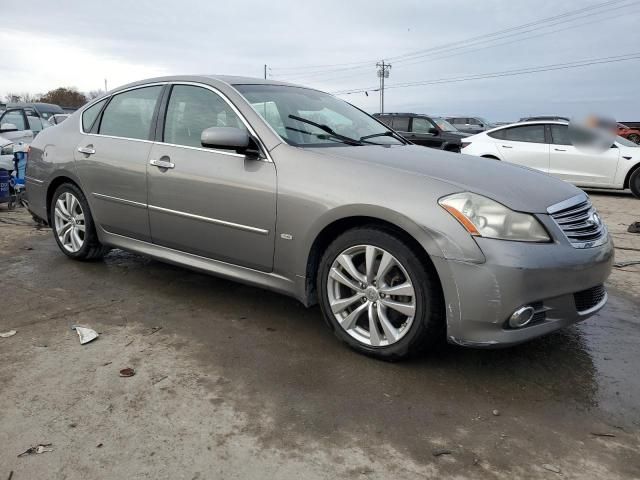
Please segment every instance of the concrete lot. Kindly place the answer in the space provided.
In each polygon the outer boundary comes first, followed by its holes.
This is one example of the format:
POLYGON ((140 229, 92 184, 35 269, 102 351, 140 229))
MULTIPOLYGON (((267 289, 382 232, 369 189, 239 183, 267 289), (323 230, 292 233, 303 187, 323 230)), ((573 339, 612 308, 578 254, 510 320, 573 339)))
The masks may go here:
MULTIPOLYGON (((285 297, 181 269, 116 250, 102 262, 85 264, 70 261, 58 251, 49 229, 36 229, 26 211, 10 212, 0 206, 0 283, 3 291, 0 315, 0 332, 15 328, 17 335, 0 339, 0 480, 14 472, 13 479, 267 479, 562 478, 640 479, 640 318, 640 266, 615 269, 610 281, 610 302, 604 311, 583 323, 531 343, 506 350, 484 351, 445 346, 425 358, 398 364, 382 363, 353 353, 338 342, 324 326, 318 308, 308 309, 285 297), (70 324, 87 324, 102 334, 95 342, 81 346, 70 324), (52 452, 18 458, 18 454, 37 443, 52 443, 52 452), (136 376, 122 379, 117 373, 124 367, 135 367, 136 376)), ((617 261, 640 260, 640 235, 625 234, 627 224, 640 219, 640 201, 622 194, 591 194, 617 241, 617 261)))

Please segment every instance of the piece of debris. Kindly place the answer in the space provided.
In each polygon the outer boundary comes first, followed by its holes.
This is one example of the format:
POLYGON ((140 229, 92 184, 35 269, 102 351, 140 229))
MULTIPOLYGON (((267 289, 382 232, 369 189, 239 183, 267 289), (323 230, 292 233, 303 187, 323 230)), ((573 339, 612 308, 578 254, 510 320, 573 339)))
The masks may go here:
POLYGON ((11 471, 10 472, 8 479, 8 480, 12 480, 13 476, 13 473, 15 472, 11 471))
POLYGON ((496 409, 495 408, 492 412, 492 413, 494 416, 498 416, 500 415, 500 411, 496 409))
POLYGON ((444 449, 433 450, 432 454, 434 457, 438 457, 444 455, 450 455, 454 452, 450 451, 452 450, 444 449))
POLYGON ((17 333, 15 330, 11 330, 9 331, 0 333, 0 338, 8 338, 15 335, 17 333))
POLYGON ((121 369, 119 373, 120 377, 131 377, 135 375, 135 370, 132 368, 128 367, 128 368, 121 369))
POLYGON ((169 376, 165 375, 160 377, 159 378, 152 381, 152 385, 159 383, 168 378, 168 377, 169 376))
POLYGON ((548 464, 543 464, 541 465, 543 469, 550 471, 557 474, 561 474, 561 472, 560 468, 554 465, 548 464))
POLYGON ((599 437, 616 437, 616 435, 611 433, 593 432, 590 434, 599 437))
POLYGON ((630 233, 640 233, 640 222, 635 222, 631 224, 630 224, 627 230, 630 233))
POLYGON ((113 363, 111 362, 113 361, 110 361, 105 363, 104 362, 103 366, 107 366, 113 363))
POLYGON ((83 326, 78 325, 74 325, 70 328, 75 329, 78 334, 80 341, 81 345, 85 344, 94 340, 98 337, 98 333, 94 330, 90 328, 83 326))
POLYGON ((39 444, 35 446, 31 447, 22 453, 17 456, 20 457, 35 454, 41 454, 47 452, 51 452, 54 450, 51 448, 49 448, 53 445, 50 443, 46 444, 39 444))
POLYGON ((271 327, 266 327, 266 330, 270 332, 275 332, 276 330, 275 328, 271 327))
POLYGON ((153 334, 159 331, 164 327, 161 326, 154 326, 156 327, 152 327, 151 331, 145 334, 144 336, 148 336, 153 334))
POLYGON ((97 448, 101 448, 103 445, 103 443, 99 443, 96 447, 97 448))
POLYGON ((69 428, 76 428, 77 426, 77 424, 75 423, 70 423, 69 426, 69 428))
POLYGON ((612 265, 616 268, 622 268, 634 265, 640 265, 640 260, 633 260, 635 261, 631 261, 619 262, 615 263, 612 265))

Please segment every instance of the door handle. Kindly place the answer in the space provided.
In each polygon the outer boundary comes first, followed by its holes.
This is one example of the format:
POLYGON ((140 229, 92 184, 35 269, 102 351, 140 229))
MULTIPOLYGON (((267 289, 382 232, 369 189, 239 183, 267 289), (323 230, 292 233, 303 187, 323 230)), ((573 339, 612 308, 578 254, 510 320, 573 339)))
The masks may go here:
POLYGON ((96 153, 96 150, 91 146, 87 146, 85 147, 79 147, 78 146, 77 151, 86 155, 92 155, 96 153))
POLYGON ((555 151, 564 152, 567 150, 565 149, 554 148, 555 151))
POLYGON ((502 145, 503 148, 507 148, 509 149, 514 147, 507 145, 506 145, 502 145))
POLYGON ((155 166, 159 168, 172 169, 175 167, 175 164, 169 161, 152 159, 149 162, 149 164, 155 166))

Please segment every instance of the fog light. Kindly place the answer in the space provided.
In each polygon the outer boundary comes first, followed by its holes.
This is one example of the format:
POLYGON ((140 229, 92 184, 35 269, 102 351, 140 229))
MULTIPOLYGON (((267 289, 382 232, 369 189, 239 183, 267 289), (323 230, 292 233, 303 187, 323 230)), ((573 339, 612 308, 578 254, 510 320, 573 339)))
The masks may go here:
POLYGON ((531 322, 535 313, 533 307, 529 306, 525 306, 518 309, 511 315, 508 322, 510 327, 515 328, 521 328, 525 326, 531 322))

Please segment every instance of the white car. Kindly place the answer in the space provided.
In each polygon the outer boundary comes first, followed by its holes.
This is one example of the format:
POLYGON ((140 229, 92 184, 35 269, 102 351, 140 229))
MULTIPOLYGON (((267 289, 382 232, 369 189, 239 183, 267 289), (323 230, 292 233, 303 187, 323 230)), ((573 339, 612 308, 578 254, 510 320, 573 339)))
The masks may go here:
POLYGON ((568 123, 560 121, 529 121, 503 126, 465 138, 462 144, 461 153, 495 159, 517 164, 536 169, 557 177, 581 187, 617 189, 629 188, 636 197, 640 198, 640 145, 618 136, 609 150, 599 153, 589 153, 575 147, 571 144, 568 133, 568 123))

